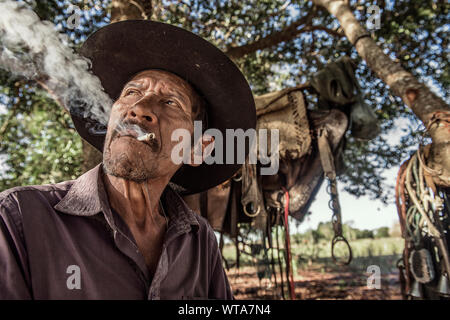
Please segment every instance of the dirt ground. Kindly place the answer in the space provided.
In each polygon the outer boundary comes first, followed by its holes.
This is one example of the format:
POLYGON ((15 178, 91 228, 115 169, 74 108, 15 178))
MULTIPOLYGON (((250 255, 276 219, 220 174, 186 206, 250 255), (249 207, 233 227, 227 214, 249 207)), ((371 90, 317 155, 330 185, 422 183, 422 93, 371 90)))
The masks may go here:
MULTIPOLYGON (((320 266, 312 267, 307 270, 299 270, 294 278, 296 299, 309 300, 317 300, 321 299, 336 300, 360 299, 367 300, 396 300, 401 299, 400 286, 398 278, 398 273, 394 272, 381 276, 381 289, 371 289, 367 287, 367 279, 368 275, 343 267, 339 271, 320 266)), ((275 287, 274 277, 272 275, 272 280, 266 279, 259 280, 254 267, 241 267, 239 270, 235 268, 231 268, 227 273, 234 295, 236 299, 282 299, 279 274, 277 276, 278 288, 275 287)), ((285 286, 284 292, 287 298, 288 293, 285 286)))

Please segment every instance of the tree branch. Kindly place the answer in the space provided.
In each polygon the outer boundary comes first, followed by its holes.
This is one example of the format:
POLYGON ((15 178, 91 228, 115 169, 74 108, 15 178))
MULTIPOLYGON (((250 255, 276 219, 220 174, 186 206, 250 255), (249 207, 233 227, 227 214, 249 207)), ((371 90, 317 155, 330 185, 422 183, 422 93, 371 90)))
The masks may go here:
MULTIPOLYGON (((291 4, 291 0, 287 0, 278 10, 275 11, 262 16, 256 21, 255 22, 247 23, 237 24, 233 26, 234 30, 240 27, 250 27, 264 22, 271 18, 278 16, 291 4)), ((202 27, 206 28, 210 32, 215 29, 224 30, 229 30, 230 27, 220 22, 215 19, 212 19, 202 25, 202 27)), ((180 0, 179 0, 179 4, 180 2, 186 5, 185 3, 180 0)))
POLYGON ((146 16, 150 17, 146 11, 148 3, 142 3, 143 0, 126 1, 120 0, 111 0, 111 22, 115 22, 119 21, 135 19, 145 19, 146 16))
POLYGON ((249 27, 251 26, 260 24, 272 18, 279 16, 291 3, 291 2, 292 1, 288 0, 277 10, 275 11, 262 16, 256 21, 251 23, 247 23, 241 24, 236 25, 236 27, 249 27))
POLYGON ((275 32, 254 42, 240 46, 236 47, 229 47, 225 53, 232 59, 237 59, 255 51, 267 48, 272 47, 282 42, 291 40, 301 33, 308 31, 303 28, 297 29, 302 25, 310 25, 313 17, 314 17, 318 9, 314 6, 307 14, 291 24, 281 31, 275 32))
POLYGON ((335 37, 345 37, 345 33, 337 30, 330 29, 326 27, 318 25, 313 25, 315 26, 305 26, 305 28, 302 28, 306 31, 315 31, 317 30, 324 31, 329 34, 335 37))

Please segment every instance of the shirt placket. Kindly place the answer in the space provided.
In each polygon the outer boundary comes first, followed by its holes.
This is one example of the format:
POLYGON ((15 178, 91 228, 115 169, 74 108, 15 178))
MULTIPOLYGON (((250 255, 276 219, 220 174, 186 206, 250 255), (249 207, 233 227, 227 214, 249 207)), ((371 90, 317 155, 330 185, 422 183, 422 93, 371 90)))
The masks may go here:
POLYGON ((145 285, 145 288, 148 288, 150 284, 150 274, 144 259, 137 246, 125 233, 125 232, 118 227, 115 222, 113 216, 111 209, 103 203, 103 208, 104 216, 109 226, 113 231, 113 237, 116 247, 125 255, 131 260, 130 262, 134 264, 136 272, 145 285))
POLYGON ((129 238, 119 230, 117 228, 114 232, 114 241, 118 249, 130 259, 130 263, 133 263, 136 271, 138 275, 143 282, 146 288, 148 288, 150 284, 150 275, 145 261, 138 248, 133 241, 129 239, 129 238))
POLYGON ((148 292, 148 299, 151 300, 159 300, 160 298, 160 286, 163 279, 167 276, 168 270, 168 262, 167 247, 164 243, 163 247, 157 267, 148 292))
POLYGON ((166 232, 162 249, 153 278, 150 282, 150 274, 144 259, 137 246, 126 234, 120 227, 121 223, 117 226, 111 209, 108 204, 106 199, 100 196, 100 200, 106 221, 113 231, 114 241, 119 250, 127 256, 137 267, 139 275, 148 290, 147 297, 150 300, 160 300, 160 293, 161 283, 167 276, 169 269, 169 260, 167 248, 174 239, 191 230, 191 226, 188 220, 180 214, 184 209, 175 198, 169 206, 168 211, 170 219, 169 226, 166 232), (176 213, 171 211, 177 211, 176 213))
POLYGON ((160 300, 160 293, 161 283, 166 277, 169 271, 169 260, 168 253, 167 249, 172 241, 178 237, 190 231, 191 227, 190 226, 181 224, 180 221, 176 221, 170 225, 167 231, 163 245, 162 252, 149 290, 148 295, 148 300, 160 300))

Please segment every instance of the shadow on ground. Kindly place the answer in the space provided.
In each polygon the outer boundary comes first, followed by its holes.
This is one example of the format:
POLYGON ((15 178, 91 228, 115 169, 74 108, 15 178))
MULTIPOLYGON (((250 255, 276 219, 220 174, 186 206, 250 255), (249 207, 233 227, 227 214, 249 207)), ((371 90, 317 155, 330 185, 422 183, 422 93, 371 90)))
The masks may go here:
MULTIPOLYGON (((300 264, 295 273, 295 294, 297 299, 310 300, 322 299, 341 300, 355 299, 374 300, 394 300, 401 299, 400 286, 398 278, 398 271, 395 266, 399 256, 393 255, 391 256, 361 257, 355 258, 349 266, 337 266, 328 258, 319 259, 300 264), (372 274, 366 272, 369 265, 376 265, 380 267, 381 274, 380 281, 381 286, 378 290, 367 287, 367 279, 372 274)), ((233 268, 227 271, 229 280, 236 299, 283 299, 283 291, 285 297, 289 297, 285 280, 283 290, 281 288, 279 273, 275 283, 275 277, 259 279, 255 267, 247 266, 239 269, 233 268)))

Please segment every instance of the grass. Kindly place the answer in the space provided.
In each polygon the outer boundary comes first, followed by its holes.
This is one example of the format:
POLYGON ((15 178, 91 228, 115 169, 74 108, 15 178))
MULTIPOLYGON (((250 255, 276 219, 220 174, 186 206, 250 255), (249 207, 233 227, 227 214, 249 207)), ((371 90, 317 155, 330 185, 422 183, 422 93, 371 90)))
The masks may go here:
MULTIPOLYGON (((348 241, 352 249, 353 259, 349 268, 355 271, 366 272, 368 266, 372 265, 376 265, 380 267, 382 273, 389 273, 396 269, 396 264, 402 253, 405 241, 401 238, 392 238, 366 239, 361 239, 348 241)), ((292 254, 294 269, 301 269, 306 270, 313 265, 322 267, 324 271, 331 268, 333 270, 342 270, 342 267, 337 266, 333 261, 331 257, 331 245, 330 241, 321 240, 317 244, 311 241, 303 240, 299 243, 292 243, 292 254)), ((247 255, 241 254, 240 263, 241 266, 256 266, 261 263, 263 256, 263 250, 259 254, 247 255)), ((223 256, 230 263, 234 263, 236 259, 235 246, 224 246, 223 256)), ((348 251, 343 243, 336 244, 336 254, 337 258, 346 256, 348 251)), ((275 260, 277 258, 277 251, 275 248, 274 253, 275 260)), ((271 253, 269 249, 269 260, 271 257, 271 253)))

